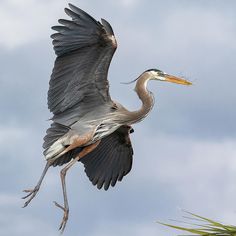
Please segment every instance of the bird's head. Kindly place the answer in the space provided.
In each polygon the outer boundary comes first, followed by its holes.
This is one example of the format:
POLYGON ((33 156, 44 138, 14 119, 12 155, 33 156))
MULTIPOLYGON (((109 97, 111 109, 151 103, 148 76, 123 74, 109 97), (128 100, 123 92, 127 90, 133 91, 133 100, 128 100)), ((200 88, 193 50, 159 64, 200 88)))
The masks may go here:
POLYGON ((191 85, 192 83, 184 79, 171 75, 168 74, 160 70, 156 69, 150 69, 145 72, 148 73, 149 73, 150 79, 153 80, 157 80, 170 82, 184 85, 191 85))

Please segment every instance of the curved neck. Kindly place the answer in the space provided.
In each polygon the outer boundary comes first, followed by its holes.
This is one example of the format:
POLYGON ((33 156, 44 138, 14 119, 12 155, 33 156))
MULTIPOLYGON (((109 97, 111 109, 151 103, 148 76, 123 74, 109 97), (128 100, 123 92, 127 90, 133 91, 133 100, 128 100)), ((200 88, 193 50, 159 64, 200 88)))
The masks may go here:
POLYGON ((135 90, 138 96, 142 102, 142 105, 140 109, 135 111, 128 111, 127 117, 129 118, 129 122, 130 124, 139 122, 140 121, 147 116, 147 115, 151 110, 154 104, 154 98, 152 94, 152 93, 147 90, 147 83, 151 78, 149 73, 145 72, 137 79, 135 90))

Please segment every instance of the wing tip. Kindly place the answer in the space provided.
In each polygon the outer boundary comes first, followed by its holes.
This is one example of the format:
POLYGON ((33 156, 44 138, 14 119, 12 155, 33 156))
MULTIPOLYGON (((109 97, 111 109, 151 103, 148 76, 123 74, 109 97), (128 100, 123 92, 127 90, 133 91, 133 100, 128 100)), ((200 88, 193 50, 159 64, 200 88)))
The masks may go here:
POLYGON ((70 8, 75 7, 72 3, 68 3, 68 5, 70 8))
POLYGON ((76 6, 70 3, 68 3, 69 8, 73 11, 77 13, 80 12, 85 12, 83 10, 76 6))
POLYGON ((101 18, 101 22, 103 26, 108 34, 109 35, 113 35, 114 37, 114 32, 112 28, 112 27, 108 21, 103 18, 101 18))
POLYGON ((71 17, 71 13, 74 13, 70 10, 72 9, 70 9, 66 7, 65 9, 64 7, 64 10, 67 15, 71 17))

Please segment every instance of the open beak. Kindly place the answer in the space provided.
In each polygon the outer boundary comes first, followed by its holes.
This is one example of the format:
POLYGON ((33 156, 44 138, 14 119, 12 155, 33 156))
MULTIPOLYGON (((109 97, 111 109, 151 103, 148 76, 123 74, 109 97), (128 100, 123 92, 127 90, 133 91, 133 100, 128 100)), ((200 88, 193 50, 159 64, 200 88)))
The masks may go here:
POLYGON ((165 81, 166 81, 179 84, 186 85, 192 85, 192 83, 188 81, 178 77, 166 74, 164 75, 165 81))

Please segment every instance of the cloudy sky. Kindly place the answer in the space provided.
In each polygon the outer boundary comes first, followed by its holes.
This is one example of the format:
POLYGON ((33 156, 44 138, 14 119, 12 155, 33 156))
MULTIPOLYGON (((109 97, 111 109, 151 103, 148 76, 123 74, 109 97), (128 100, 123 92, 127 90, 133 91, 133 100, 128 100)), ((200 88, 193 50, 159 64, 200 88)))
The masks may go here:
MULTIPOLYGON (((119 83, 134 79, 143 71, 149 68, 157 68, 172 74, 184 76, 194 83, 192 87, 187 87, 164 83, 150 82, 149 88, 155 94, 156 104, 151 114, 142 123, 135 125, 132 140, 135 153, 132 171, 122 182, 108 191, 97 190, 88 180, 80 164, 74 167, 67 176, 70 216, 64 235, 103 236, 133 235, 138 236, 172 235, 177 233, 157 224, 157 220, 166 222, 170 219, 181 219, 183 209, 235 225, 236 213, 236 127, 235 123, 236 115, 236 76, 236 1, 186 0, 145 1, 141 0, 73 0, 71 2, 93 15, 96 19, 105 18, 110 22, 115 32, 119 46, 111 66, 109 75, 112 97, 131 109, 136 109, 141 104, 133 91, 133 85, 123 85, 119 83)), ((42 154, 42 140, 49 123, 47 119, 51 117, 46 104, 48 83, 55 57, 49 36, 52 32, 50 26, 57 24, 58 18, 67 18, 63 11, 68 2, 63 0, 0 0, 0 62, 1 66, 0 77, 0 155, 1 159, 0 174, 0 235, 9 236, 21 235, 48 236, 55 236, 59 234, 57 230, 63 213, 52 204, 54 200, 62 202, 59 168, 52 168, 46 177, 40 192, 29 207, 22 209, 22 190, 34 186, 45 164, 42 154)))

